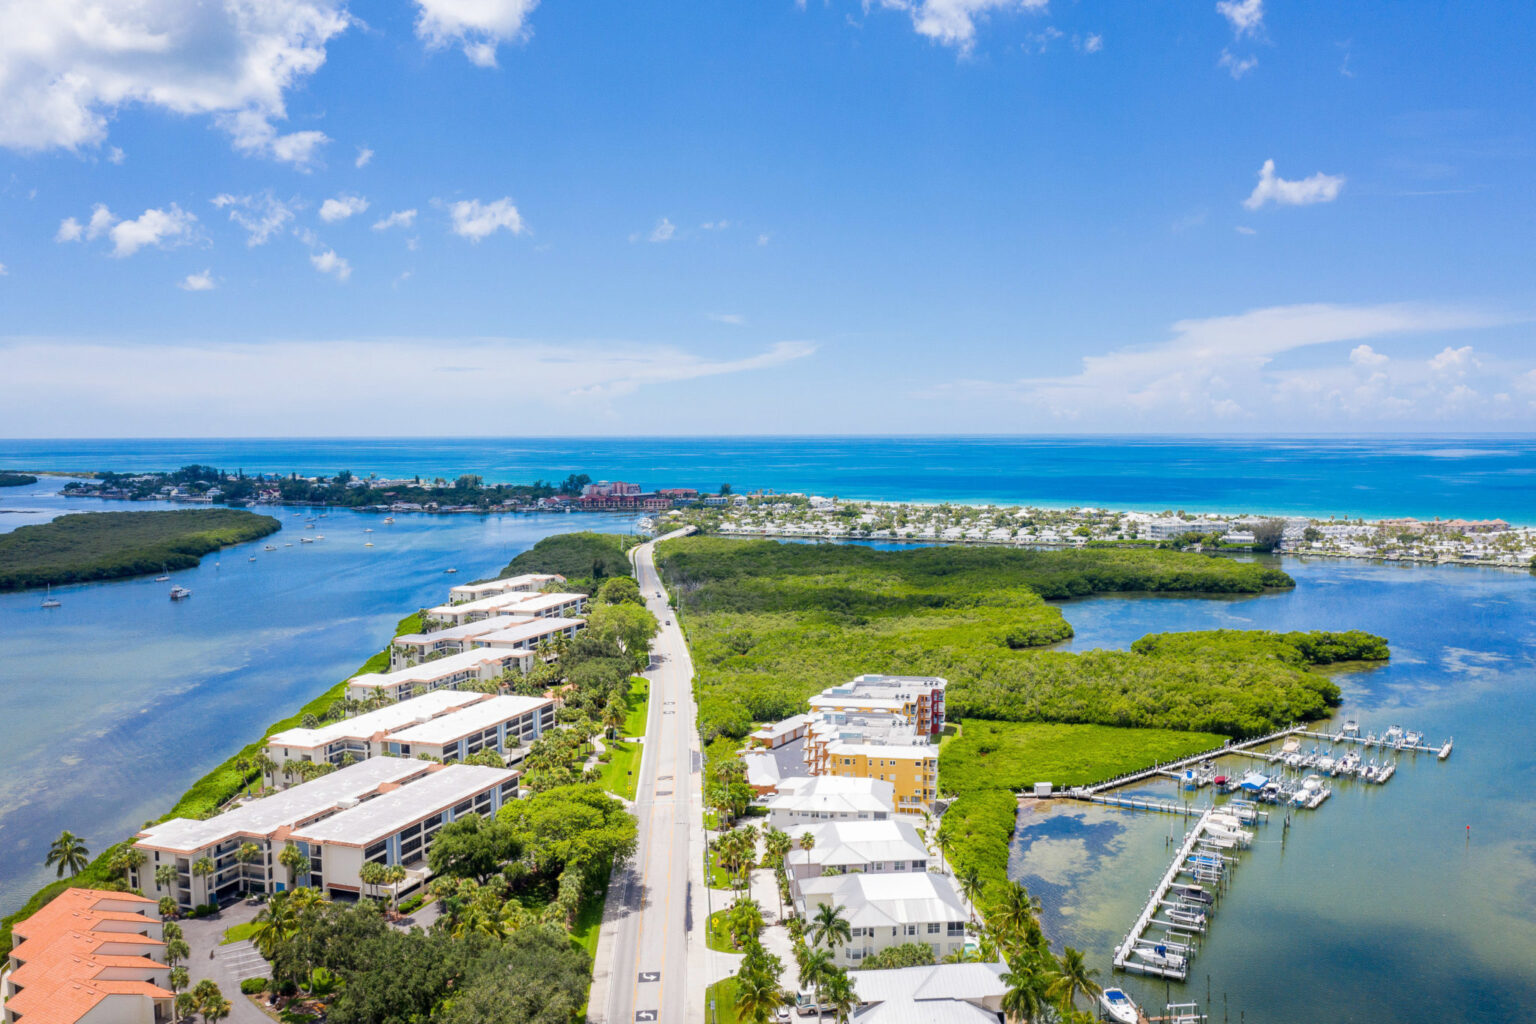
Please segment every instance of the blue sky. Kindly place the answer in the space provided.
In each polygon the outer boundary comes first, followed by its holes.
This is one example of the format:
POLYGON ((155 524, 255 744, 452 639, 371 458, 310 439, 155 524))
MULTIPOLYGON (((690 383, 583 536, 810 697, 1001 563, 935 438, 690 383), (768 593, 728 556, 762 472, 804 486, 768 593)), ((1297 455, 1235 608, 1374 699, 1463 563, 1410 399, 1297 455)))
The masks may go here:
POLYGON ((635 4, 516 0, 137 0, 0 3, 0 356, 7 368, 0 436, 393 434, 1469 431, 1536 427, 1534 175, 1536 88, 1529 71, 1536 10, 1527 5, 1212 3, 908 0, 635 4))

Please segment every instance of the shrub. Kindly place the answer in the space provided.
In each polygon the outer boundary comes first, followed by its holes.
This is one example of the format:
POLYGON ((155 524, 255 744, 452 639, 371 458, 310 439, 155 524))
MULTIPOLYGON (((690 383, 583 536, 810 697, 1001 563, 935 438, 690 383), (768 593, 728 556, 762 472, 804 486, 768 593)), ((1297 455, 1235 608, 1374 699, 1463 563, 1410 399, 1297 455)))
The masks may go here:
POLYGON ((262 993, 267 987, 268 983, 268 979, 263 977, 255 977, 242 980, 240 986, 241 992, 250 995, 254 995, 262 993))

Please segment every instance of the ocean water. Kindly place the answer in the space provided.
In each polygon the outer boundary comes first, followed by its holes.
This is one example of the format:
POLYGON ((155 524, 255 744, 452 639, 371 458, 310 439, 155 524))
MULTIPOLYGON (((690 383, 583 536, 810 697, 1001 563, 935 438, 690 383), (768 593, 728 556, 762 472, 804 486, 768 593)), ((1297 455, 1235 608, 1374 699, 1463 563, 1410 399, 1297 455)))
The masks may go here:
MULTIPOLYGON (((0 913, 9 913, 54 874, 41 866, 48 844, 64 828, 83 836, 93 853, 130 835, 147 820, 161 816, 190 784, 276 722, 347 675, 386 643, 400 617, 446 599, 448 586, 493 574, 542 536, 577 529, 629 531, 635 517, 618 515, 400 516, 389 526, 377 515, 333 511, 308 531, 291 510, 274 510, 285 526, 278 534, 205 557, 199 568, 173 573, 173 582, 193 589, 190 600, 172 603, 168 587, 145 578, 55 588, 63 607, 42 610, 40 592, 0 594, 0 742, 5 770, 0 773, 0 913), (325 540, 301 545, 299 536, 325 536, 325 540)), ((56 498, 57 480, 30 487, 0 489, 0 532, 74 510, 119 508, 117 503, 56 498)))
MULTIPOLYGON (((1109 597, 1066 603, 1062 610, 1077 632, 1070 648, 1124 647, 1147 632, 1209 628, 1363 628, 1390 638, 1394 656, 1383 666, 1338 674, 1346 699, 1338 717, 1355 716, 1365 730, 1380 733, 1393 723, 1425 731, 1433 742, 1454 735, 1455 753, 1444 763, 1430 755, 1404 756, 1395 777, 1382 787, 1335 780, 1333 797, 1315 811, 1297 811, 1288 833, 1277 821, 1259 828, 1216 912, 1185 985, 1123 974, 1114 978, 1139 1001, 1160 1011, 1168 999, 1199 1001, 1216 1019, 1275 1024, 1300 1021, 1501 1022, 1523 1019, 1536 1005, 1536 609, 1536 589, 1529 574, 1467 567, 1404 567, 1286 559, 1282 565, 1299 583, 1293 592, 1246 598, 1109 597)), ((1186 823, 1169 816, 1058 802, 1021 816, 1010 870, 1044 902, 1044 925, 1053 940, 1083 948, 1108 982, 1113 951, 1166 868, 1186 823)), ((1180 800, 1171 781, 1134 791, 1180 800)), ((1231 757, 1231 767, 1256 763, 1231 757)))
POLYGON ((638 482, 647 487, 688 486, 712 490, 728 482, 739 492, 767 488, 864 499, 1088 505, 1144 510, 1247 511, 1316 515, 1502 518, 1523 524, 1536 521, 1536 436, 1510 436, 1232 439, 1228 438, 1030 437, 787 437, 613 438, 0 440, 0 468, 89 471, 169 469, 192 462, 263 472, 333 473, 342 469, 389 476, 478 474, 493 482, 559 481, 573 472, 638 482))

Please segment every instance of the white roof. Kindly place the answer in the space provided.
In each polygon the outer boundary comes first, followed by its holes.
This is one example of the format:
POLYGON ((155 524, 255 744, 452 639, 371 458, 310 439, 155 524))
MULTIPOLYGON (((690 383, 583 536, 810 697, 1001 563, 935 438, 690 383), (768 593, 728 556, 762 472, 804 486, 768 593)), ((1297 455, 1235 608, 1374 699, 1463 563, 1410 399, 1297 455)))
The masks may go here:
POLYGON ((480 635, 473 639, 476 644, 490 646, 515 646, 539 639, 575 626, 584 625, 585 620, 577 618, 553 617, 549 618, 529 618, 525 621, 502 629, 480 635))
POLYGON ((744 752, 741 756, 746 768, 748 784, 757 787, 776 787, 780 783, 781 775, 777 760, 770 752, 744 752))
POLYGON ((428 610, 428 617, 443 617, 449 615, 460 616, 478 612, 490 613, 516 605, 534 595, 527 592, 512 592, 493 595, 458 604, 440 605, 428 610))
POLYGON ((267 741, 268 746, 315 748, 348 738, 366 738, 430 719, 450 710, 463 707, 484 700, 487 695, 479 693, 442 690, 435 691, 354 717, 312 728, 293 728, 271 736, 267 741))
POLYGON ((344 802, 359 799, 385 783, 397 782, 431 767, 428 762, 394 758, 372 758, 251 802, 207 820, 176 818, 147 828, 140 833, 139 842, 154 847, 179 851, 193 852, 239 834, 267 836, 286 826, 291 826, 337 807, 344 802))
POLYGON ((528 656, 528 652, 482 648, 461 652, 415 666, 384 673, 370 673, 359 675, 348 681, 348 686, 393 688, 403 684, 418 683, 428 683, 464 671, 478 668, 487 663, 500 664, 528 656))
POLYGON ((1008 969, 1001 963, 944 964, 896 969, 855 971, 849 973, 857 998, 864 1004, 852 1019, 860 1024, 993 1024, 998 1020, 995 1012, 1007 988, 1000 978, 1008 969))
POLYGON ((529 590, 550 582, 565 580, 562 576, 547 574, 523 574, 512 577, 458 585, 450 588, 450 595, 468 595, 477 596, 529 590))
POLYGON ((510 695, 496 696, 457 711, 437 717, 392 734, 390 738, 392 742, 436 744, 446 743, 554 703, 552 699, 510 695))
POLYGON ((778 722, 763 725, 752 733, 753 737, 768 739, 787 734, 795 730, 809 725, 813 719, 810 714, 799 714, 778 722))
POLYGON ((882 927, 931 922, 964 922, 969 916, 962 898, 950 876, 928 872, 893 872, 814 877, 801 880, 799 886, 807 904, 830 902, 845 906, 850 925, 854 927, 882 927))
POLYGON ((814 811, 849 813, 887 811, 894 811, 894 784, 888 781, 862 778, 849 778, 830 776, 784 778, 779 784, 778 794, 768 799, 769 810, 805 813, 814 811))
POLYGON ((494 615, 488 618, 466 623, 427 633, 402 634, 394 639, 395 644, 426 644, 444 640, 460 640, 479 636, 523 623, 534 621, 535 616, 507 614, 508 615, 494 615))
POLYGON ((523 595, 525 599, 517 607, 518 611, 538 612, 560 607, 571 602, 578 602, 586 600, 586 595, 575 593, 551 593, 547 594, 537 593, 523 595))
POLYGON ((814 836, 814 845, 811 851, 792 849, 787 859, 793 864, 807 863, 824 866, 838 866, 925 860, 931 857, 911 822, 895 819, 880 821, 838 821, 794 826, 790 832, 796 839, 808 831, 814 836))
POLYGON ((447 765, 421 779, 293 832, 293 839, 361 846, 388 836, 425 817, 451 807, 507 780, 518 777, 519 772, 474 765, 447 765))

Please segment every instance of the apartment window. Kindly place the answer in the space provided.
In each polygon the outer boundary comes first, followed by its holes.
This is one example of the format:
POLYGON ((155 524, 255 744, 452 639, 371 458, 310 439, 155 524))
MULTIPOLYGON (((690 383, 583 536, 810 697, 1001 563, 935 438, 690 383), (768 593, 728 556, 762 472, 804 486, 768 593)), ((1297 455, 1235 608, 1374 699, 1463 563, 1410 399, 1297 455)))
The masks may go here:
POLYGON ((364 860, 371 860, 384 853, 387 844, 383 841, 367 846, 364 851, 364 860))
POLYGON ((472 805, 472 800, 467 800, 454 807, 453 814, 455 818, 468 812, 472 805))
POLYGON ((940 924, 936 922, 931 922, 927 924, 927 934, 936 934, 940 932, 940 924))
POLYGON ((892 870, 897 871, 906 871, 906 863, 903 861, 897 861, 892 865, 892 870))
POLYGON ((905 936, 914 936, 918 934, 917 927, 916 925, 907 925, 905 928, 905 936))
POLYGON ((947 922, 947 935, 951 937, 964 936, 964 922, 947 922))

